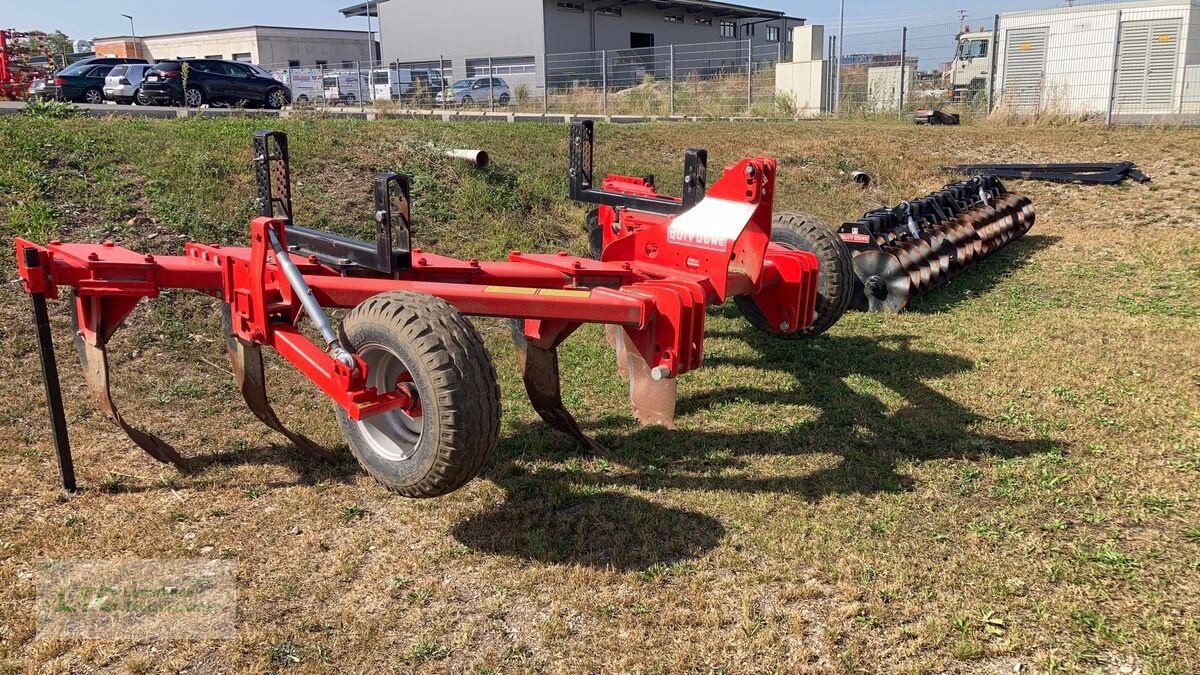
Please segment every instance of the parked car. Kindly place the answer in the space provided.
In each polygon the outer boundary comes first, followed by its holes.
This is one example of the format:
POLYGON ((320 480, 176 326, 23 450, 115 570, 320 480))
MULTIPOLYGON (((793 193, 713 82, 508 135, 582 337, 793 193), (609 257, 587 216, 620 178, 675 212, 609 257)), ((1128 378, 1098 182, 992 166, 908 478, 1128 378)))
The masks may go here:
POLYGON ((270 72, 271 76, 289 88, 292 92, 294 103, 299 106, 307 106, 322 99, 324 94, 320 68, 288 68, 270 72))
POLYGON ((103 92, 106 99, 114 101, 119 104, 153 105, 151 101, 140 88, 146 74, 152 67, 148 64, 129 64, 114 66, 105 79, 103 92))
POLYGON ((490 77, 475 77, 457 81, 452 86, 449 92, 439 92, 435 98, 435 102, 440 104, 444 101, 466 107, 474 105, 488 105, 491 100, 502 106, 508 105, 512 97, 512 91, 508 84, 502 78, 490 77))
POLYGON ((106 57, 87 59, 74 63, 59 71, 47 79, 45 86, 36 96, 45 99, 54 99, 95 104, 104 103, 103 89, 106 77, 115 66, 125 64, 146 64, 147 60, 141 59, 106 57))
POLYGON ((46 78, 38 78, 30 82, 28 89, 28 96, 31 100, 39 97, 45 88, 46 82, 46 78))
POLYGON ((198 107, 205 104, 218 105, 240 104, 280 109, 292 101, 292 93, 288 87, 257 66, 240 62, 211 59, 165 60, 156 64, 148 71, 142 85, 143 94, 157 104, 185 104, 189 107, 198 107), (186 88, 185 81, 183 64, 187 64, 186 88))

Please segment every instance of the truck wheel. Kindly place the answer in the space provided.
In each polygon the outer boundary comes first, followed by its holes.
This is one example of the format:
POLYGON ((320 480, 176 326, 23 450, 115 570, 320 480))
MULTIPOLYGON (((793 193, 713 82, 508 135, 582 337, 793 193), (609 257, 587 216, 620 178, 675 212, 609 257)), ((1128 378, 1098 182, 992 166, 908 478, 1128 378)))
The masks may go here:
POLYGON ((772 242, 789 249, 809 252, 817 256, 819 265, 816 307, 816 317, 810 325, 793 333, 783 333, 769 323, 751 297, 737 296, 734 301, 748 321, 758 329, 784 339, 801 339, 818 335, 832 327, 848 309, 855 289, 855 277, 850 252, 844 243, 828 225, 811 215, 800 213, 780 213, 775 215, 772 225, 772 242))
POLYGON ((338 419, 351 451, 365 471, 390 491, 415 499, 446 495, 471 481, 494 452, 500 425, 500 396, 495 369, 480 337, 470 321, 440 298, 416 292, 398 291, 373 296, 351 311, 342 326, 357 354, 368 364, 367 385, 385 393, 404 386, 416 400, 406 411, 398 410, 354 421, 339 407, 338 419))

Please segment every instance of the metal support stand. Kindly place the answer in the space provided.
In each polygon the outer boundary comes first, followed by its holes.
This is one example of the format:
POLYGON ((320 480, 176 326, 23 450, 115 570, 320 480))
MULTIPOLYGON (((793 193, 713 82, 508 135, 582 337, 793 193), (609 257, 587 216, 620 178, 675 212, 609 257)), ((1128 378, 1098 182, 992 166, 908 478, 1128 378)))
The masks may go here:
POLYGON ((608 107, 607 103, 608 99, 607 76, 607 50, 601 50, 602 89, 602 114, 607 115, 608 107))
POLYGON ((673 43, 669 47, 669 67, 670 71, 669 76, 670 89, 669 96, 669 116, 674 116, 675 112, 675 47, 673 43))
POLYGON ((996 13, 993 23, 991 53, 987 81, 987 114, 990 115, 994 108, 995 75, 997 67, 997 54, 999 50, 999 35, 1000 17, 996 13))
POLYGON ((746 71, 747 77, 747 105, 746 114, 749 115, 752 107, 753 101, 753 44, 751 39, 747 39, 747 67, 746 71))
MULTIPOLYGON (((57 458, 62 487, 69 492, 77 492, 77 486, 61 393, 59 377, 50 327, 45 292, 35 292, 30 294, 31 298, 40 359, 48 407, 51 419, 51 427, 57 458)), ((26 268, 33 274, 41 269, 41 261, 37 249, 26 248, 24 252, 26 268)))
POLYGON ((903 27, 902 31, 900 61, 899 84, 898 117, 902 119, 904 114, 905 90, 905 78, 907 67, 907 27, 903 27))

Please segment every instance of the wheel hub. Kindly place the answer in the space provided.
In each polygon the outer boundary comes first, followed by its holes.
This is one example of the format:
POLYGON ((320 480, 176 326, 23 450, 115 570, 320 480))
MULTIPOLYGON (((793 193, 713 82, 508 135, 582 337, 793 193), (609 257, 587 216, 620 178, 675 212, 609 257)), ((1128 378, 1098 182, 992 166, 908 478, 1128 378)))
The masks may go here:
POLYGON ((367 363, 367 386, 376 388, 380 393, 395 391, 401 393, 408 399, 408 403, 401 409, 372 416, 356 423, 363 438, 373 452, 391 461, 404 461, 411 457, 420 441, 424 425, 423 406, 411 373, 399 357, 386 348, 376 345, 366 345, 359 349, 358 355, 367 363))

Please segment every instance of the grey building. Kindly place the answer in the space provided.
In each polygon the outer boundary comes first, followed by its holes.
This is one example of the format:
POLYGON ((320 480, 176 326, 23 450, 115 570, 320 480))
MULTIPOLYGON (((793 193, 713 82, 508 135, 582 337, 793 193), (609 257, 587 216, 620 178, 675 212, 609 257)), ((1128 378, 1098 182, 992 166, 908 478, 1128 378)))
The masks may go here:
POLYGON ((764 61, 790 57, 792 28, 804 25, 804 19, 789 17, 779 11, 708 0, 442 0, 433 3, 416 0, 373 0, 340 10, 344 16, 377 19, 383 62, 425 67, 442 66, 448 79, 493 74, 516 84, 525 83, 537 88, 547 79, 553 84, 557 78, 601 78, 600 56, 589 53, 605 51, 611 74, 614 63, 627 71, 632 67, 657 74, 664 68, 671 45, 696 45, 677 58, 684 70, 717 70, 734 61, 745 62, 747 52, 764 61))

